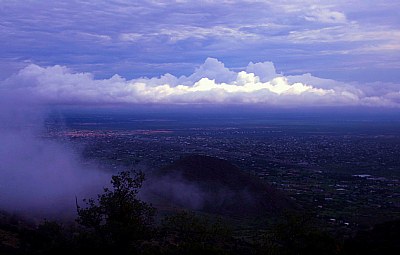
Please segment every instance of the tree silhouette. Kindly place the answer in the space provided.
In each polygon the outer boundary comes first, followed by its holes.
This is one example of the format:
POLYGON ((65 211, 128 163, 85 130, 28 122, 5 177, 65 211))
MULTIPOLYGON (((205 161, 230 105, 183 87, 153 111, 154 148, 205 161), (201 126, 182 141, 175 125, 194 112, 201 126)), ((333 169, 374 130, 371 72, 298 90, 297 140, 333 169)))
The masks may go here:
POLYGON ((98 196, 97 200, 92 199, 84 200, 86 207, 80 207, 77 203, 77 209, 78 215, 77 222, 87 230, 86 235, 82 235, 87 242, 92 246, 105 247, 121 250, 131 250, 138 246, 141 240, 145 240, 151 236, 155 210, 152 206, 138 199, 137 195, 141 187, 144 180, 144 175, 140 172, 133 172, 125 171, 111 177, 112 188, 104 188, 104 193, 98 196))

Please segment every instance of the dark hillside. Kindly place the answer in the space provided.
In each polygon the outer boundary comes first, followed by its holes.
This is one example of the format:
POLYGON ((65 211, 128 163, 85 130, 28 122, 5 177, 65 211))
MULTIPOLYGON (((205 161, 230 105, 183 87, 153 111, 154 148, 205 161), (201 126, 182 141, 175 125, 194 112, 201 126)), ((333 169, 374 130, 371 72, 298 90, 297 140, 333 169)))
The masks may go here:
POLYGON ((163 180, 161 185, 152 184, 152 192, 161 199, 158 201, 162 204, 169 203, 170 205, 228 216, 252 216, 275 215, 289 209, 293 209, 294 205, 290 199, 280 192, 263 182, 258 178, 247 173, 225 160, 209 156, 195 155, 190 155, 182 158, 156 172, 155 176, 150 176, 149 179, 158 180, 163 180))

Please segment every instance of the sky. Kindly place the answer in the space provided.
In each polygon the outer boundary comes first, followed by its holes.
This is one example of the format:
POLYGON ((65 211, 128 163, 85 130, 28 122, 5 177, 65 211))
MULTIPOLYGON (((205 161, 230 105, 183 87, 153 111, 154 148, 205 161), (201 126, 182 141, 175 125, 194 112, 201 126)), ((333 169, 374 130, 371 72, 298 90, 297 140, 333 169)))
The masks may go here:
POLYGON ((78 103, 169 103, 223 104, 227 103, 276 105, 281 106, 314 105, 353 105, 387 107, 398 107, 400 103, 400 2, 391 0, 329 1, 294 0, 270 1, 137 1, 113 0, 104 1, 10 0, 0 0, 0 93, 31 94, 40 101, 65 104, 78 103))

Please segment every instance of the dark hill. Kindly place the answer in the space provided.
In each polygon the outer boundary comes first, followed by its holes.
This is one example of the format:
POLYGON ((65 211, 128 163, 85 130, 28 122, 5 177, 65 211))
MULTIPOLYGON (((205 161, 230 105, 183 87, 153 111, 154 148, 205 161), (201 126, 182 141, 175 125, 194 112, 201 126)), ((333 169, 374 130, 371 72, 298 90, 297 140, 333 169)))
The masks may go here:
POLYGON ((279 213, 284 210, 293 208, 293 204, 290 199, 280 192, 268 185, 258 178, 246 173, 227 161, 209 156, 191 155, 182 158, 156 172, 151 181, 147 185, 147 189, 152 194, 153 198, 157 197, 156 205, 179 207, 229 216, 254 216, 271 215, 279 213))
POLYGON ((343 250, 343 254, 361 254, 365 255, 386 254, 398 254, 400 250, 400 219, 392 221, 383 223, 374 226, 373 230, 364 231, 360 231, 356 236, 351 239, 346 241, 343 250))

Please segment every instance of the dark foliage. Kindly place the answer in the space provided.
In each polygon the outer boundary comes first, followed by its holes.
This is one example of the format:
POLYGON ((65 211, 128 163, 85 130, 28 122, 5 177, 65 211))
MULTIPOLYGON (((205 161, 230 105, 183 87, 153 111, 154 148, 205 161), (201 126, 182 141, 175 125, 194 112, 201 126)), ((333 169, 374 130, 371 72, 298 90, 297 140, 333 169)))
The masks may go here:
POLYGON ((303 215, 287 214, 282 222, 278 224, 271 230, 266 233, 260 245, 260 254, 268 254, 297 255, 305 254, 303 255, 323 254, 327 255, 331 254, 333 255, 339 253, 338 244, 335 240, 326 233, 316 228, 315 223, 310 215, 303 215))
POLYGON ((164 248, 164 254, 229 254, 232 248, 231 246, 233 242, 232 231, 219 219, 213 221, 203 216, 198 216, 191 212, 184 211, 174 215, 165 217, 162 223, 160 232, 163 238, 164 248))
POLYGON ((29 254, 33 253, 38 254, 72 254, 74 245, 73 246, 72 240, 71 231, 66 230, 62 225, 56 222, 52 221, 45 221, 39 225, 34 229, 26 229, 20 233, 21 241, 21 249, 24 254, 29 254))
POLYGON ((131 172, 122 172, 117 175, 113 176, 111 182, 112 188, 104 188, 104 193, 98 196, 97 200, 92 199, 86 200, 86 207, 77 207, 78 213, 78 217, 77 221, 81 226, 85 227, 85 231, 79 234, 79 243, 87 249, 96 248, 122 251, 134 251, 144 240, 148 240, 152 235, 154 230, 153 225, 155 210, 152 206, 138 199, 137 195, 145 176, 141 173, 134 172, 132 177, 131 172))
POLYGON ((289 213, 280 222, 266 230, 255 227, 249 227, 245 232, 237 228, 234 232, 220 219, 210 218, 186 211, 182 211, 175 214, 164 217, 159 225, 154 224, 155 208, 137 198, 137 195, 144 179, 143 173, 122 172, 117 175, 113 176, 111 181, 112 187, 104 189, 104 193, 99 195, 97 199, 85 200, 85 207, 78 206, 78 225, 65 226, 56 222, 46 221, 37 226, 22 223, 18 218, 4 215, 0 213, 0 254, 121 254, 158 254, 162 255, 185 254, 267 254, 271 255, 318 254, 397 254, 400 248, 399 244, 400 220, 377 225, 372 230, 360 232, 353 238, 345 242, 344 246, 321 229, 312 215, 297 214, 289 213))
POLYGON ((376 225, 372 230, 359 232, 355 237, 347 241, 344 246, 344 254, 352 254, 356 255, 361 254, 371 255, 386 254, 398 254, 400 251, 400 220, 392 221, 381 224, 376 225))

